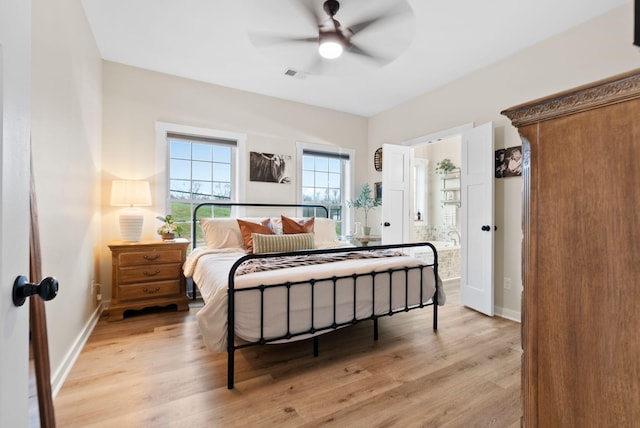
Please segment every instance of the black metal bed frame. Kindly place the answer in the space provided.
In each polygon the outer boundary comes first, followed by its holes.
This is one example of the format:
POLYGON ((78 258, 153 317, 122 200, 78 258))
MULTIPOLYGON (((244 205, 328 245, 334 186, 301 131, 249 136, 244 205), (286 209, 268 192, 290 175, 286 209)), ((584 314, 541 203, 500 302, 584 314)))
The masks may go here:
MULTIPOLYGON (((436 247, 427 242, 388 245, 378 245, 371 247, 346 247, 300 251, 283 253, 247 254, 236 261, 230 270, 228 284, 227 352, 228 356, 228 389, 234 389, 234 354, 236 350, 252 346, 290 339, 305 335, 313 335, 313 356, 318 357, 319 351, 318 333, 334 330, 346 326, 369 320, 373 321, 373 339, 378 341, 378 318, 429 306, 433 306, 433 330, 437 330, 438 301, 437 296, 438 264, 436 247), (295 256, 315 254, 331 254, 348 252, 406 248, 428 246, 433 253, 433 264, 421 264, 417 266, 387 269, 383 271, 372 271, 368 273, 307 279, 302 281, 297 281, 235 289, 235 275, 238 268, 249 260, 258 258, 263 259, 285 256, 295 256), (255 291, 260 291, 260 340, 235 344, 235 293, 255 291), (264 334, 264 293, 266 289, 273 289, 279 287, 287 289, 286 305, 287 323, 287 333, 281 336, 265 339, 264 334), (311 329, 291 334, 290 315, 290 304, 291 288, 300 284, 311 285, 311 329), (333 323, 322 327, 314 328, 314 307, 315 285, 321 282, 331 282, 333 286, 333 323), (339 323, 336 319, 336 285, 338 280, 353 278, 353 319, 339 323), (362 277, 372 277, 371 315, 361 318, 356 317, 356 299, 358 288, 358 280, 362 277), (380 275, 389 275, 389 307, 387 313, 375 314, 375 278, 380 275), (405 306, 394 310, 392 306, 392 275, 397 272, 405 272, 405 306), (408 304, 409 286, 409 273, 413 270, 420 270, 420 303, 412 305, 408 304), (424 303, 422 282, 425 268, 432 268, 436 286, 436 290, 430 301, 424 303)), ((312 208, 323 212, 328 218, 328 210, 324 205, 302 204, 273 204, 218 202, 207 202, 196 206, 193 213, 192 245, 195 250, 197 243, 196 231, 198 218, 198 210, 203 207, 225 206, 289 208, 312 208)), ((194 299, 196 285, 194 281, 193 288, 194 299)))

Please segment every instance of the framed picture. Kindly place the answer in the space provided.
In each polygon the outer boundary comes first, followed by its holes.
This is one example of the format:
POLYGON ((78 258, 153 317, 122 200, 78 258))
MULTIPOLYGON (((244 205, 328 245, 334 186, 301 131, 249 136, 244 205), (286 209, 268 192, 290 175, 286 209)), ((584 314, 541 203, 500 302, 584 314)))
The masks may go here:
POLYGON ((375 182, 374 185, 374 196, 375 200, 382 202, 382 182, 375 182))
POLYGON ((522 176, 522 146, 515 146, 505 149, 495 150, 495 178, 511 177, 516 176, 522 176))
POLYGON ((291 173, 292 163, 290 155, 282 155, 258 152, 250 152, 250 162, 249 169, 250 181, 281 183, 291 183, 291 173))

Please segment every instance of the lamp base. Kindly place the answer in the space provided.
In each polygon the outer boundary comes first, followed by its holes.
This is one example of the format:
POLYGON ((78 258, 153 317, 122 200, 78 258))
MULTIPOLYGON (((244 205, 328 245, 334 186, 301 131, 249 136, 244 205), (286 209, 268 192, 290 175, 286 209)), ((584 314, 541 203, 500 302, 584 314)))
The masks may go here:
POLYGON ((135 209, 128 209, 119 216, 120 232, 122 241, 129 242, 136 242, 140 241, 142 233, 144 215, 141 212, 135 209))

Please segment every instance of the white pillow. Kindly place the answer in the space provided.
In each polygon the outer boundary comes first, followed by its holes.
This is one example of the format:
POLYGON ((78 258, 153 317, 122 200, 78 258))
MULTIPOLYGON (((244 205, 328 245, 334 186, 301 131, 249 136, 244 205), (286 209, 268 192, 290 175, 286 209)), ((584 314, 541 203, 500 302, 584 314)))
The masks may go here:
POLYGON ((200 224, 204 233, 205 240, 207 248, 217 249, 224 248, 235 248, 244 249, 244 242, 237 222, 235 218, 221 218, 219 219, 200 219, 200 224))
MULTIPOLYGON (((273 229, 274 234, 278 235, 282 235, 283 233, 283 227, 282 223, 281 218, 280 216, 276 217, 270 217, 271 225, 272 231, 273 229)), ((297 222, 297 218, 293 218, 296 219, 297 222)))
POLYGON ((320 246, 325 246, 332 243, 335 244, 339 243, 336 230, 337 224, 335 220, 327 218, 315 217, 314 229, 316 248, 320 246))
MULTIPOLYGON (((200 219, 200 224, 203 230, 207 248, 217 249, 226 248, 237 248, 246 250, 240 229, 236 218, 210 218, 208 219, 200 219)), ((264 218, 242 218, 241 220, 249 221, 255 223, 261 224, 264 218)))

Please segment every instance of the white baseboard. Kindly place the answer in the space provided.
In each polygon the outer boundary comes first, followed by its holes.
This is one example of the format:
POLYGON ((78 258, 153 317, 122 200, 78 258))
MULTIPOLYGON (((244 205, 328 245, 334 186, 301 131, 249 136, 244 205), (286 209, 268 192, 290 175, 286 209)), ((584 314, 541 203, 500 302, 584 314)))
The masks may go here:
POLYGON ((68 375, 80 354, 84 346, 97 323, 105 307, 105 301, 103 303, 97 306, 94 312, 87 322, 70 349, 66 354, 61 364, 56 371, 52 375, 51 379, 52 395, 54 399, 56 397, 68 375))
POLYGON ((504 318, 520 323, 521 321, 521 313, 513 310, 495 306, 494 309, 494 314, 503 318, 504 318))

